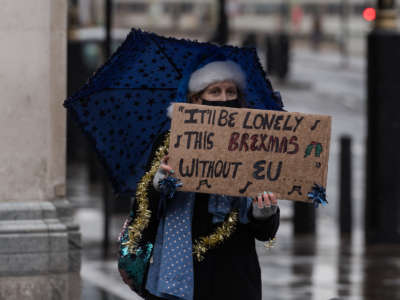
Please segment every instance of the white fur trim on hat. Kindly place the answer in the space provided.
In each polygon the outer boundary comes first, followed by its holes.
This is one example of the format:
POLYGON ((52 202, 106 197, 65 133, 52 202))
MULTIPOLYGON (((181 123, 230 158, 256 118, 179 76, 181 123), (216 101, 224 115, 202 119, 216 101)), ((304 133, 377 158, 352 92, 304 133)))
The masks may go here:
POLYGON ((167 116, 171 119, 172 119, 173 107, 173 106, 175 102, 171 102, 167 109, 167 116))
POLYGON ((199 92, 205 89, 206 87, 215 82, 231 80, 237 84, 239 88, 243 91, 246 85, 246 80, 245 75, 239 65, 232 61, 216 61, 209 63, 193 72, 191 76, 189 81, 188 88, 189 92, 199 92))

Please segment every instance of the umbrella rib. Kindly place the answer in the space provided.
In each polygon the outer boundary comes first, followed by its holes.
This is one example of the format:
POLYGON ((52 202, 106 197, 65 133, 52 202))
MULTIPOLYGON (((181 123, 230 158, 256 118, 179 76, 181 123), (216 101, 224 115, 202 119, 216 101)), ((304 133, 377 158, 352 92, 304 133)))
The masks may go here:
POLYGON ((157 43, 155 39, 151 38, 150 38, 155 44, 162 53, 164 56, 169 62, 173 67, 178 74, 179 74, 180 78, 182 78, 182 74, 179 70, 176 65, 166 53, 164 52, 162 47, 157 43))

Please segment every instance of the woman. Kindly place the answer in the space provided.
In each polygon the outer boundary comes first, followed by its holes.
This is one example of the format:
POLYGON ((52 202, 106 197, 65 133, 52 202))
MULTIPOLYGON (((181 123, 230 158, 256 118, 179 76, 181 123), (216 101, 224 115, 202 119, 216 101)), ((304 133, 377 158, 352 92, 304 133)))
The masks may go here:
MULTIPOLYGON (((234 197, 177 191, 171 198, 166 182, 172 178, 174 172, 168 164, 168 156, 161 156, 159 150, 166 146, 167 134, 159 138, 154 145, 148 169, 152 169, 154 174, 146 173, 143 193, 148 201, 152 215, 147 230, 153 234, 147 234, 148 239, 154 240, 152 258, 145 283, 146 299, 197 299, 201 300, 226 299, 236 299, 257 300, 261 299, 261 273, 255 247, 255 239, 266 241, 273 239, 279 226, 279 210, 276 197, 273 193, 264 192, 254 198, 234 197), (155 173, 154 166, 159 166, 155 173)), ((246 79, 240 67, 234 62, 224 60, 211 62, 199 68, 191 74, 187 85, 188 93, 188 102, 196 104, 231 107, 245 107, 243 93, 246 83, 246 79)))

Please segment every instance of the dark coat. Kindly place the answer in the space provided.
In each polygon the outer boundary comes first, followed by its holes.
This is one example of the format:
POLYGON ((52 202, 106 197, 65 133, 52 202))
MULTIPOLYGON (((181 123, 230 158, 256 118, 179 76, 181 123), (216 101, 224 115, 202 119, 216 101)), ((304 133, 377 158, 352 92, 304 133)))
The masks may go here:
MULTIPOLYGON (((236 229, 232 235, 219 246, 215 249, 211 249, 205 254, 205 258, 200 263, 194 258, 194 300, 219 300, 223 299, 236 300, 261 300, 261 292, 262 288, 261 279, 261 273, 255 246, 255 239, 262 241, 267 241, 274 238, 279 226, 279 209, 276 214, 264 221, 258 221, 253 218, 250 211, 249 214, 250 223, 246 224, 237 223, 236 229)), ((192 236, 194 241, 201 236, 210 235, 219 224, 212 224, 212 216, 208 211, 208 194, 197 193, 196 196, 193 216, 192 221, 192 236)), ((158 204, 159 194, 150 183, 148 188, 150 203, 150 209, 154 212, 157 212, 158 204)), ((153 212, 149 227, 149 232, 155 234, 158 224, 153 212)), ((158 139, 153 148, 153 155, 160 144, 161 146, 162 139, 158 139)), ((161 299, 152 295, 148 295, 145 299, 161 299)))

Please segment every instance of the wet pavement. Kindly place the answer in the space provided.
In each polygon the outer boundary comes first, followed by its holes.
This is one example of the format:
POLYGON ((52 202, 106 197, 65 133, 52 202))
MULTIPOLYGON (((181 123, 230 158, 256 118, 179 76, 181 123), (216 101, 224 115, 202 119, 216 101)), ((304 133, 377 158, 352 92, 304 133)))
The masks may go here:
POLYGON ((86 299, 107 300, 123 300, 123 298, 118 297, 106 290, 101 288, 98 284, 93 284, 89 281, 87 280, 83 280, 82 287, 82 292, 81 299, 86 299))
MULTIPOLYGON (((333 119, 331 147, 327 191, 329 206, 318 208, 317 232, 315 236, 294 237, 292 231, 292 203, 288 201, 281 201, 283 221, 279 230, 275 247, 267 250, 261 242, 257 245, 262 272, 263 290, 263 299, 323 300, 334 299, 365 300, 386 299, 400 299, 400 246, 386 245, 364 248, 363 229, 364 166, 365 155, 364 146, 366 135, 365 104, 365 66, 362 58, 352 57, 345 69, 340 57, 334 53, 324 53, 316 54, 303 49, 297 49, 293 54, 293 65, 290 79, 283 84, 272 79, 274 87, 281 92, 287 110, 332 115, 333 119), (337 225, 339 175, 338 170, 340 148, 339 139, 341 135, 348 135, 352 137, 353 171, 353 230, 351 238, 340 238, 337 225)), ((81 225, 84 247, 82 273, 82 299, 103 299, 107 300, 138 299, 120 279, 116 266, 117 257, 114 244, 109 260, 102 259, 101 251, 102 229, 101 190, 99 186, 89 184, 87 170, 80 165, 69 166, 68 180, 68 192, 70 201, 77 206, 76 219, 81 225)), ((114 215, 111 224, 111 239, 116 240, 125 215, 114 215)))

